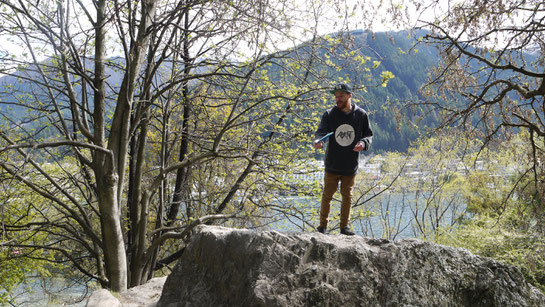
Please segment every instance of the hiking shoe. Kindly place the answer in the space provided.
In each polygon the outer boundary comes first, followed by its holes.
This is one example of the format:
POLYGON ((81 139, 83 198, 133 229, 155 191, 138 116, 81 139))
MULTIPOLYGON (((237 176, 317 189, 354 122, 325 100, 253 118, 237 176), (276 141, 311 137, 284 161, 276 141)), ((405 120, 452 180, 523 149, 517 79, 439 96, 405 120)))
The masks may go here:
POLYGON ((318 226, 317 229, 317 231, 323 234, 327 233, 326 232, 326 228, 321 226, 318 226))
POLYGON ((351 236, 355 235, 355 233, 350 230, 349 227, 343 227, 342 229, 341 227, 340 233, 344 235, 351 236))

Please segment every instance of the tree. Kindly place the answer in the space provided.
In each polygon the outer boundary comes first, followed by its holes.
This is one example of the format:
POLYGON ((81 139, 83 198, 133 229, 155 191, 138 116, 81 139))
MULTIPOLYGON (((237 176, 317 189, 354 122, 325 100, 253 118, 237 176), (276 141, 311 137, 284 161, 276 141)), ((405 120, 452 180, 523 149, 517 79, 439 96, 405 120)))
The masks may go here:
POLYGON ((478 255, 493 258, 519 267, 528 281, 543 291, 545 283, 544 238, 534 228, 536 218, 533 210, 529 210, 532 206, 532 200, 535 192, 533 188, 533 174, 528 171, 527 164, 529 135, 527 131, 522 132, 506 141, 500 149, 495 151, 485 150, 480 153, 481 161, 479 168, 468 173, 466 177, 467 182, 464 191, 468 215, 459 220, 455 231, 435 239, 439 243, 463 247, 478 255))
POLYGON ((342 70, 328 61, 329 70, 318 65, 320 51, 343 42, 341 38, 319 37, 316 26, 323 8, 314 7, 314 14, 306 15, 286 2, 241 1, 237 2, 144 0, 140 1, 16 1, 0 0, 3 35, 24 48, 24 53, 17 55, 11 50, 3 50, 0 72, 6 75, 0 105, 3 111, 0 148, 0 179, 15 181, 41 200, 37 203, 24 202, 25 209, 36 219, 3 220, 1 247, 52 251, 56 261, 67 262, 84 275, 115 291, 138 285, 152 277, 154 272, 171 263, 181 255, 183 247, 166 244, 172 239, 187 239, 197 224, 236 218, 251 224, 253 215, 264 212, 268 197, 262 194, 276 178, 275 170, 291 169, 301 153, 308 157, 306 146, 298 146, 314 128, 313 122, 324 101, 323 90, 343 76, 342 70), (301 48, 278 50, 281 42, 290 42, 295 45, 292 22, 304 18, 314 26, 312 39, 301 48), (28 240, 39 234, 48 234, 42 241, 28 240))
POLYGON ((467 1, 453 2, 432 1, 428 3, 419 0, 411 2, 421 10, 417 25, 431 31, 420 40, 438 47, 442 57, 440 64, 431 72, 428 82, 421 90, 427 99, 407 104, 415 109, 436 112, 442 116, 442 123, 438 128, 444 131, 463 131, 468 137, 484 140, 477 156, 489 158, 488 151, 509 155, 513 169, 503 168, 495 171, 498 177, 491 177, 489 168, 484 172, 475 172, 466 178, 470 185, 466 192, 468 210, 474 215, 453 236, 451 240, 444 236, 441 241, 467 247, 478 253, 520 265, 528 278, 535 283, 543 285, 542 242, 544 226, 545 169, 543 164, 545 133, 544 119, 545 105, 544 37, 545 23, 543 2, 515 0, 501 1, 467 1), (526 136, 516 146, 510 145, 519 133, 526 136), (443 12, 437 16, 431 13, 443 12), (523 150, 515 147, 524 146, 523 150))
MULTIPOLYGON (((512 133, 517 133, 522 129, 529 131, 530 163, 528 168, 533 174, 535 212, 539 230, 543 229, 544 170, 543 160, 545 135, 545 127, 543 119, 545 102, 544 41, 545 25, 543 17, 544 8, 542 1, 527 1, 512 0, 508 1, 463 1, 444 7, 440 1, 434 1, 426 8, 444 14, 434 16, 433 20, 424 20, 425 13, 421 13, 422 18, 418 24, 432 31, 423 37, 422 42, 437 45, 444 60, 432 72, 428 82, 421 90, 429 98, 410 105, 419 109, 432 110, 441 114, 443 121, 439 128, 461 128, 466 134, 484 139, 484 146, 499 146, 512 133)), ((424 7, 422 1, 415 1, 417 7, 424 7)))

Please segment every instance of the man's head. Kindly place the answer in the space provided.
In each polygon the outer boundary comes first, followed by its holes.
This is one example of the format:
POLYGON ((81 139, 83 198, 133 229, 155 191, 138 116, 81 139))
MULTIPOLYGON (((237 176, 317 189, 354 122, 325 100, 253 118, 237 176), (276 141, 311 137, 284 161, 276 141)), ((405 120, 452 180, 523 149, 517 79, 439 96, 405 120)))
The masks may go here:
POLYGON ((330 92, 335 95, 336 103, 337 107, 341 109, 345 109, 350 108, 351 103, 352 93, 350 86, 346 84, 337 84, 330 92))

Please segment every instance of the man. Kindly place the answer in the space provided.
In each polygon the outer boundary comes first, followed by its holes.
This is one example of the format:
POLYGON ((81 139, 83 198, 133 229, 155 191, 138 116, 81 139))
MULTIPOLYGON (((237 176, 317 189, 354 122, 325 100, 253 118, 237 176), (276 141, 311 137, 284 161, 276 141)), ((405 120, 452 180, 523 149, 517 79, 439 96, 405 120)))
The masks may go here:
POLYGON ((321 202, 320 219, 320 224, 317 230, 322 233, 326 232, 329 219, 330 204, 340 181, 340 192, 342 197, 340 225, 340 233, 346 235, 354 235, 349 226, 352 192, 359 163, 359 153, 363 150, 368 150, 372 141, 373 132, 370 127, 367 113, 361 108, 352 103, 352 90, 347 84, 338 84, 330 92, 335 95, 336 105, 323 114, 313 142, 314 148, 319 149, 323 148, 325 140, 319 140, 330 132, 334 132, 329 139, 325 154, 325 166, 324 185, 321 202))

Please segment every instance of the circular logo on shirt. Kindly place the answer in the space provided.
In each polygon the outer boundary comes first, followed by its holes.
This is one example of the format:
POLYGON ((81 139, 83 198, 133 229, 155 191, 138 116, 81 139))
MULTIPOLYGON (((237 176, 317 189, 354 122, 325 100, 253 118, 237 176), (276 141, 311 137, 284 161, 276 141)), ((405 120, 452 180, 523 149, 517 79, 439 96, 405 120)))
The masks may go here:
POLYGON ((336 129, 335 134, 335 139, 338 144, 344 147, 348 146, 352 144, 355 138, 355 131, 353 127, 347 124, 342 124, 336 129))

